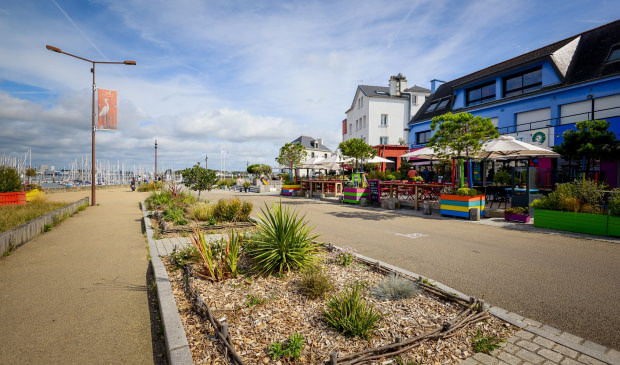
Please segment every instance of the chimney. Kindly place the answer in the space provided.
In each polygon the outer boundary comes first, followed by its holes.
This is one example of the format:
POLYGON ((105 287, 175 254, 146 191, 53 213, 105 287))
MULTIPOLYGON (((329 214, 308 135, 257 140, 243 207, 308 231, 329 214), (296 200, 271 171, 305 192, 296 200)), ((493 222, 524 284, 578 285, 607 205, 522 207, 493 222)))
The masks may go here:
POLYGON ((398 81, 396 77, 397 76, 391 76, 389 82, 389 94, 392 96, 399 95, 400 91, 398 89, 398 85, 397 87, 398 81))
POLYGON ((431 94, 435 92, 436 90, 436 88, 438 88, 440 84, 446 83, 447 82, 440 80, 436 79, 432 79, 434 80, 431 80, 431 94))

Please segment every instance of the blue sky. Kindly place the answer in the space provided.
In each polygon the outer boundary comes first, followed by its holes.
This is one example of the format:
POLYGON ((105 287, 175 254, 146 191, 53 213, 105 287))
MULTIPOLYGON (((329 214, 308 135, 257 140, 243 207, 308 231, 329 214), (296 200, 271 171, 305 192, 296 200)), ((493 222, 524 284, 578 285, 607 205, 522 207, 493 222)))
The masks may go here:
POLYGON ((209 155, 209 168, 220 168, 220 151, 226 151, 226 169, 243 170, 247 162, 274 164, 279 148, 302 134, 322 139, 333 150, 341 140, 341 124, 359 83, 387 86, 390 75, 401 73, 407 77, 409 86, 415 84, 429 88, 431 78, 450 80, 620 18, 620 1, 396 1, 272 1, 42 0, 5 0, 0 5, 0 138, 0 154, 22 156, 31 146, 33 165, 54 164, 57 168, 68 167, 72 160, 90 156, 91 76, 88 63, 44 49, 47 44, 86 58, 104 61, 136 60, 138 66, 98 65, 96 71, 97 87, 118 90, 118 132, 97 132, 97 159, 134 165, 153 166, 153 140, 158 139, 159 168, 185 168, 209 155))

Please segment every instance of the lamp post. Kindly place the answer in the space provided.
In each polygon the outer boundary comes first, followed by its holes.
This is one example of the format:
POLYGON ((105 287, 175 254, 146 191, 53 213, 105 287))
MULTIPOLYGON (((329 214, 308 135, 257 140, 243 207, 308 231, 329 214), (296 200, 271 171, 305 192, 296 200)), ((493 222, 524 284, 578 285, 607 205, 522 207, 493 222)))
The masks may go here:
POLYGON ((91 157, 92 155, 91 164, 91 206, 95 206, 96 202, 95 191, 95 173, 96 169, 95 158, 95 133, 96 129, 95 118, 95 93, 96 89, 95 80, 95 64, 115 64, 136 65, 136 61, 126 60, 121 62, 95 61, 91 60, 65 52, 56 47, 46 45, 46 49, 59 53, 83 60, 92 64, 91 72, 93 76, 92 87, 92 128, 91 157))
POLYGON ((205 169, 209 168, 208 167, 207 163, 208 161, 208 155, 205 155, 205 169))
POLYGON ((155 168, 154 179, 154 183, 158 182, 157 181, 157 140, 155 140, 155 168))

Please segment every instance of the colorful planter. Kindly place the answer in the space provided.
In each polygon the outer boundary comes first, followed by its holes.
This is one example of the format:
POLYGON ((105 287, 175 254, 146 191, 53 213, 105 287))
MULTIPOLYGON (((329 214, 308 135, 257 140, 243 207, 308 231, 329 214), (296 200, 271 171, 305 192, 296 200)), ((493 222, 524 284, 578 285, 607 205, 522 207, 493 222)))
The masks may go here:
POLYGON ((481 217, 484 216, 485 202, 485 195, 469 196, 451 195, 445 194, 441 194, 440 214, 444 215, 448 215, 466 218, 469 218, 469 210, 472 208, 479 208, 481 217))
POLYGON ((362 198, 369 198, 369 188, 343 188, 343 194, 344 196, 343 201, 346 203, 359 204, 362 198))
POLYGON ((294 184, 296 185, 284 185, 282 186, 281 195, 291 196, 295 195, 297 191, 301 190, 301 185, 300 185, 294 184))
POLYGON ((525 223, 529 223, 530 219, 530 215, 528 214, 515 214, 505 213, 505 220, 511 221, 515 221, 525 223))
POLYGON ((25 197, 26 195, 26 201, 29 202, 35 197, 39 194, 42 194, 42 192, 37 189, 32 189, 34 190, 27 191, 25 197))
POLYGON ((610 236, 620 237, 620 217, 614 216, 608 216, 608 224, 607 228, 608 230, 607 234, 610 236))
POLYGON ((0 193, 0 206, 11 205, 22 205, 26 204, 26 192, 10 192, 8 193, 0 193))
POLYGON ((539 227, 555 229, 573 232, 590 234, 604 236, 608 235, 608 215, 602 215, 549 210, 539 209, 535 209, 534 216, 534 226, 539 227))

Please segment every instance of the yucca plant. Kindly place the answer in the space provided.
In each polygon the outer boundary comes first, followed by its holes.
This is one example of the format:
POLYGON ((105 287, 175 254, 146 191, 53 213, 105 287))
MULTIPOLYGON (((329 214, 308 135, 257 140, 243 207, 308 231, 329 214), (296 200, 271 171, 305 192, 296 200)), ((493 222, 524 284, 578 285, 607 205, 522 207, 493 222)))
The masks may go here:
POLYGON ((362 284, 356 282, 351 288, 333 296, 327 302, 327 310, 323 313, 328 325, 347 336, 354 337, 358 336, 367 340, 373 331, 377 328, 377 323, 384 315, 377 311, 372 304, 363 299, 361 293, 363 289, 362 284))
POLYGON ((232 276, 235 277, 237 276, 237 265, 239 257, 240 250, 242 238, 243 237, 241 233, 237 233, 233 228, 229 232, 228 239, 225 252, 225 258, 229 269, 232 276))
POLYGON ((297 212, 284 208, 279 204, 274 203, 270 210, 265 203, 265 209, 260 208, 262 213, 258 215, 260 222, 257 231, 253 236, 250 245, 246 247, 247 253, 255 259, 254 269, 263 275, 276 273, 280 274, 289 271, 307 268, 317 262, 320 250, 318 244, 312 243, 318 236, 311 233, 312 229, 308 225, 304 216, 299 217, 297 212))

